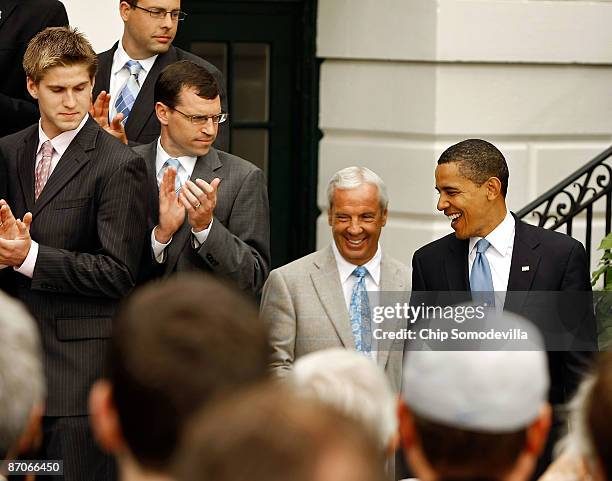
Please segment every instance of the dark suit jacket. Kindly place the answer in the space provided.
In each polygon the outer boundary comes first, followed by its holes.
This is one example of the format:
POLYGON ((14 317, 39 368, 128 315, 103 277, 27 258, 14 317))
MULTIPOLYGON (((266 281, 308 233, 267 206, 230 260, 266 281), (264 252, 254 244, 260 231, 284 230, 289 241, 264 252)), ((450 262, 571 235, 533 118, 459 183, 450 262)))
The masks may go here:
POLYGON ((230 279, 241 289, 255 294, 259 293, 269 273, 270 263, 270 246, 269 209, 267 193, 263 172, 251 163, 238 157, 212 148, 206 156, 198 157, 191 178, 200 178, 210 183, 216 177, 220 178, 213 224, 206 242, 197 249, 192 248, 191 227, 186 217, 184 224, 174 236, 168 248, 166 261, 162 264, 157 263, 152 255, 150 233, 159 220, 159 195, 155 167, 157 140, 149 144, 135 147, 134 151, 146 159, 149 178, 149 236, 147 240, 147 248, 151 255, 145 257, 141 275, 142 280, 169 275, 175 272, 192 271, 208 271, 230 279))
MULTIPOLYGON (((537 323, 547 317, 549 307, 526 301, 525 291, 582 291, 591 292, 591 288, 585 250, 581 243, 566 235, 530 225, 516 219, 515 237, 506 297, 504 308, 522 315, 537 323), (530 266, 529 271, 523 271, 521 266, 530 266)), ((429 244, 416 251, 413 257, 412 291, 469 291, 468 262, 469 240, 458 240, 453 233, 429 244)), ((554 404, 566 403, 575 390, 589 365, 589 356, 583 353, 558 351, 548 353, 551 378, 550 402, 554 404)), ((596 342, 596 327, 591 302, 582 312, 584 316, 581 335, 596 342)), ((591 299, 590 293, 581 298, 591 299)))
POLYGON ((0 73, 0 113, 0 137, 16 132, 36 122, 39 117, 37 105, 26 89, 26 77, 22 67, 23 56, 29 41, 39 32, 47 27, 68 25, 68 18, 63 4, 57 0, 0 0, 0 73))
MULTIPOLYGON (((222 110, 228 113, 228 103, 223 76, 215 66, 197 56, 176 47, 171 46, 168 52, 159 55, 140 90, 125 126, 126 134, 131 145, 145 144, 151 142, 159 137, 161 128, 154 109, 154 86, 159 75, 166 66, 181 60, 189 60, 206 68, 215 78, 219 86, 222 110)), ((111 49, 98 55, 99 64, 94 87, 93 96, 94 100, 102 90, 109 91, 113 57, 118 45, 117 42, 111 49)), ((225 151, 229 151, 229 121, 219 125, 219 131, 214 146, 225 151)), ((116 98, 110 101, 115 102, 116 98)))
POLYGON ((38 124, 0 140, 0 164, 4 162, 8 175, 8 201, 16 217, 22 218, 27 211, 32 212, 31 237, 40 245, 32 280, 7 268, 9 276, 0 287, 13 293, 28 306, 40 326, 44 350, 48 392, 46 414, 50 416, 87 415, 87 400, 91 384, 105 373, 103 369, 108 338, 111 334, 111 319, 119 302, 134 286, 146 231, 145 208, 146 169, 143 159, 104 131, 90 118, 72 142, 51 175, 38 200, 34 201, 34 175, 36 150, 38 143, 38 124))

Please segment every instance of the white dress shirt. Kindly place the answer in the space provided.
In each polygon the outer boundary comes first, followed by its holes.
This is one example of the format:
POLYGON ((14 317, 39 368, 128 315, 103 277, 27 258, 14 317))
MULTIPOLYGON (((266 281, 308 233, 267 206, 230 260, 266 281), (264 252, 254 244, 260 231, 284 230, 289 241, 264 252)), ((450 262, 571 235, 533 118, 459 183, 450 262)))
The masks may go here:
MULTIPOLYGON (((83 127, 89 118, 89 114, 86 114, 77 128, 73 130, 63 132, 52 139, 49 139, 43 130, 39 120, 39 140, 35 162, 35 172, 38 164, 42 159, 42 146, 44 142, 50 140, 53 149, 49 174, 49 178, 61 159, 67 149, 76 136, 83 127)), ((32 279, 39 248, 38 243, 32 240, 29 252, 21 266, 13 268, 18 272, 32 279)))
MULTIPOLYGON (((373 258, 363 265, 367 270, 365 278, 366 288, 371 306, 378 305, 380 286, 381 264, 382 253, 380 243, 373 258)), ((332 242, 332 248, 336 262, 343 291, 345 302, 348 310, 350 311, 350 305, 353 288, 357 279, 352 273, 357 266, 347 261, 340 253, 335 243, 336 242, 332 242)), ((377 357, 376 344, 376 339, 372 338, 372 345, 371 356, 374 361, 377 357)))
MULTIPOLYGON (((158 137, 156 155, 156 176, 158 187, 160 186, 164 172, 164 165, 169 158, 176 158, 180 163, 177 173, 182 185, 191 178, 198 157, 187 156, 175 157, 170 156, 163 148, 161 142, 161 138, 158 137)), ((153 229, 151 236, 151 243, 155 259, 159 263, 165 262, 166 257, 165 250, 172 240, 172 236, 167 243, 160 243, 155 238, 155 231, 157 227, 153 229)), ((212 219, 210 225, 202 231, 196 232, 192 231, 192 244, 194 248, 199 248, 206 240, 210 232, 213 223, 212 219)))
MULTIPOLYGON (((111 96, 109 112, 109 123, 116 116, 117 112, 115 104, 118 96, 125 85, 130 76, 130 71, 124 68, 126 63, 130 60, 136 60, 130 57, 124 49, 120 40, 113 57, 109 87, 109 93, 111 96)), ((138 82, 141 87, 144 83, 148 74, 153 66, 158 55, 144 59, 137 60, 142 68, 138 75, 138 82)))
MULTIPOLYGON (((490 233, 485 238, 491 245, 485 252, 485 256, 490 266, 492 276, 493 286, 496 293, 496 308, 502 308, 505 301, 505 292, 507 289, 513 251, 515 232, 515 220, 511 213, 507 210, 506 214, 502 222, 490 233)), ((476 256, 476 244, 482 237, 471 237, 469 243, 468 267, 470 276, 476 256)))

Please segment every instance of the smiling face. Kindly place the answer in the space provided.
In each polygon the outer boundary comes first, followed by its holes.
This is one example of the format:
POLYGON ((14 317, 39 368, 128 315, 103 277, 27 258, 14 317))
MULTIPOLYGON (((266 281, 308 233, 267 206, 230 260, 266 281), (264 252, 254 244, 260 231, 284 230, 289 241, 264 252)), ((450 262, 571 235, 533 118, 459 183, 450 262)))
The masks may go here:
POLYGON ((479 186, 461 173, 457 162, 448 162, 437 166, 435 173, 436 183, 436 189, 439 194, 437 209, 443 212, 449 219, 458 239, 467 239, 471 237, 485 237, 503 220, 506 211, 499 179, 493 177, 479 186))
POLYGON ((27 87, 30 94, 38 101, 43 131, 51 139, 63 132, 76 129, 88 112, 91 100, 93 81, 90 77, 87 65, 78 63, 73 65, 52 67, 45 71, 44 75, 38 84, 28 77, 27 82, 27 87))
POLYGON ((173 21, 168 13, 163 19, 152 18, 148 12, 140 9, 173 11, 180 10, 180 0, 140 0, 132 2, 139 8, 132 7, 126 0, 120 3, 120 13, 124 23, 124 32, 122 40, 123 47, 132 59, 139 60, 163 53, 168 51, 177 33, 178 21, 173 21))
POLYGON ((355 265, 362 265, 368 262, 376 253, 382 228, 386 224, 387 210, 383 210, 379 204, 378 191, 375 185, 367 183, 356 188, 350 189, 336 189, 333 195, 332 204, 328 212, 328 221, 332 229, 334 241, 343 258, 355 265))
POLYGON ((220 96, 213 99, 206 99, 198 96, 195 89, 184 87, 179 95, 175 110, 160 102, 156 103, 156 112, 162 126, 161 135, 161 142, 164 149, 167 153, 176 157, 185 156, 202 156, 208 153, 217 136, 219 126, 210 119, 204 124, 198 125, 193 123, 183 114, 190 115, 212 116, 221 113, 220 96))

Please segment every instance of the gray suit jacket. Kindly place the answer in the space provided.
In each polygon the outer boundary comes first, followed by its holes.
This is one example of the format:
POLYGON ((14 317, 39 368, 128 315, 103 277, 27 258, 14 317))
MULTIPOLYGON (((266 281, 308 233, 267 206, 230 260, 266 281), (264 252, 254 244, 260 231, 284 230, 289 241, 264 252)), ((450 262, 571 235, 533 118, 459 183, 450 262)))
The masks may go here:
MULTIPOLYGON (((329 246, 272 271, 264 287, 260 313, 261 317, 269 325, 272 350, 272 368, 281 375, 290 369, 293 362, 298 358, 311 352, 333 347, 355 348, 349 317, 332 248, 329 246)), ((384 254, 381 261, 381 291, 406 291, 408 287, 409 272, 407 266, 384 254)), ((398 340, 389 348, 378 352, 378 363, 383 367, 396 391, 400 391, 403 354, 403 341, 398 340)))
POLYGON ((0 287, 14 294, 26 304, 39 324, 45 355, 45 368, 48 385, 46 414, 50 416, 86 415, 90 388, 93 382, 104 375, 107 342, 111 335, 111 320, 120 301, 135 285, 146 229, 145 199, 146 171, 143 159, 104 131, 90 118, 68 147, 37 200, 34 199, 35 159, 38 142, 38 124, 0 140, 0 161, 8 177, 8 202, 17 218, 22 218, 27 211, 32 212, 31 237, 40 245, 32 279, 28 278, 8 267, 0 280, 0 287))
MULTIPOLYGON (((263 172, 248 161, 227 153, 212 148, 206 156, 198 157, 191 178, 200 178, 210 183, 216 177, 221 179, 218 192, 213 224, 206 242, 197 249, 193 248, 191 238, 191 228, 186 217, 184 224, 174 236, 168 248, 165 264, 158 264, 153 257, 149 236, 147 240, 147 254, 140 276, 142 281, 170 275, 175 272, 192 271, 209 271, 227 278, 234 282, 241 289, 258 295, 269 272, 270 260, 270 246, 269 209, 266 185, 263 172)), ((134 147, 134 151, 145 158, 148 174, 149 234, 159 221, 159 193, 156 176, 156 162, 157 140, 150 144, 134 147)))

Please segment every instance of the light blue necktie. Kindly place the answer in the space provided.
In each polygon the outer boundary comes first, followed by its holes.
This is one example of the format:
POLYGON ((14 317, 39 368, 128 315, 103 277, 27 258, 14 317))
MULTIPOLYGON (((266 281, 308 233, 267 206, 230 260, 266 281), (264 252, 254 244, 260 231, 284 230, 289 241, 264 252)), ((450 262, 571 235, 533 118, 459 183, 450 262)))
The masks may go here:
POLYGON ((170 158, 165 161, 162 167, 162 176, 169 167, 174 167, 177 173, 175 180, 175 190, 177 194, 182 186, 182 183, 180 177, 179 172, 181 165, 179 160, 175 158, 170 158))
POLYGON ((124 68, 128 69, 130 73, 129 77, 119 95, 115 104, 116 111, 124 115, 122 122, 125 125, 140 89, 140 85, 138 80, 138 76, 143 67, 138 61, 130 60, 126 62, 124 68))
POLYGON ((364 266, 358 266, 352 273, 357 279, 352 290, 349 312, 352 333, 355 340, 356 350, 363 353, 370 353, 372 342, 371 329, 371 312, 366 288, 365 277, 368 271, 364 266))
POLYGON ((474 301, 480 304, 486 304, 490 306, 495 306, 494 290, 491 271, 489 263, 485 255, 486 250, 492 245, 486 239, 482 238, 476 244, 477 253, 472 267, 470 278, 470 285, 474 301))

